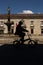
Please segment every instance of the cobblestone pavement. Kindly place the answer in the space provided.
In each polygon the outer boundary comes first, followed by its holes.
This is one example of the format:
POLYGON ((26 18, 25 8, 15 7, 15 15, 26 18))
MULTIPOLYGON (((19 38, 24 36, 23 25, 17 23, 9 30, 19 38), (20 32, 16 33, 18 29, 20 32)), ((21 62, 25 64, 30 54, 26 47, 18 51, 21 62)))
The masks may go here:
MULTIPOLYGON (((3 44, 9 44, 7 43, 11 44, 13 44, 11 43, 15 40, 18 40, 19 37, 14 35, 0 35, 0 45, 3 44)), ((30 35, 31 39, 36 40, 40 41, 39 42, 40 45, 40 43, 43 44, 43 36, 31 36, 30 35)), ((27 37, 29 36, 25 36, 25 39, 29 38, 27 37)), ((26 41, 25 43, 26 45, 28 41, 26 41)))

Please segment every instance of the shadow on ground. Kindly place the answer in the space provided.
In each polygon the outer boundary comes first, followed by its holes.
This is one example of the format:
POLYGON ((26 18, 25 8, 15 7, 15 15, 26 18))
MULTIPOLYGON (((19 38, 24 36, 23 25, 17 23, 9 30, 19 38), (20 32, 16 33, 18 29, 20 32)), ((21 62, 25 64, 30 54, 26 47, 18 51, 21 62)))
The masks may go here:
POLYGON ((21 45, 23 44, 18 44, 14 45, 12 44, 8 44, 10 45, 6 45, 0 46, 0 61, 1 59, 0 64, 8 64, 21 65, 42 65, 43 61, 43 45, 40 44, 39 46, 39 44, 35 45, 36 44, 32 45, 33 44, 29 45, 23 45, 25 44, 21 45))

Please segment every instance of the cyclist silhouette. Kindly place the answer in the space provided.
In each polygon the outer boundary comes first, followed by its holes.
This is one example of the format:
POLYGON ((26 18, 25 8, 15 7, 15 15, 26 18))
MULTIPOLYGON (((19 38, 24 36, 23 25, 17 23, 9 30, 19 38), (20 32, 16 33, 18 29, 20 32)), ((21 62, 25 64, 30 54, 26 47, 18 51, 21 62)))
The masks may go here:
POLYGON ((16 35, 20 35, 18 36, 22 39, 20 39, 22 44, 23 44, 24 36, 25 36, 25 32, 29 32, 30 31, 26 30, 26 26, 23 26, 24 21, 20 21, 16 28, 15 36, 16 35))

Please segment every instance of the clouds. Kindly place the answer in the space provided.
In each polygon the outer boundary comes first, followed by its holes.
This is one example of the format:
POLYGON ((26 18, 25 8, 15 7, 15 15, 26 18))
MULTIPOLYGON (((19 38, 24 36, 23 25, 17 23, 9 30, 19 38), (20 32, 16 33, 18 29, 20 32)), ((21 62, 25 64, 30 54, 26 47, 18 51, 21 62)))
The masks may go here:
POLYGON ((23 11, 18 14, 33 14, 35 13, 30 10, 23 10, 23 11))
POLYGON ((26 14, 32 14, 34 13, 30 10, 23 10, 23 13, 26 14))

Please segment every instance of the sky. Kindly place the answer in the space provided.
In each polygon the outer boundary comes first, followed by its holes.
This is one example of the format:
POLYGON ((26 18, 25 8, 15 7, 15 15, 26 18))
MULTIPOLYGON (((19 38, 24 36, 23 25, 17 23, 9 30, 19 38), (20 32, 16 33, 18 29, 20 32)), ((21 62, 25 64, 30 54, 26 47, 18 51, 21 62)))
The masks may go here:
POLYGON ((35 13, 43 13, 43 0, 0 0, 0 14, 7 14, 8 9, 7 11, 8 7, 9 6, 11 10, 11 14, 15 14, 20 13, 27 10, 30 10, 35 13))

